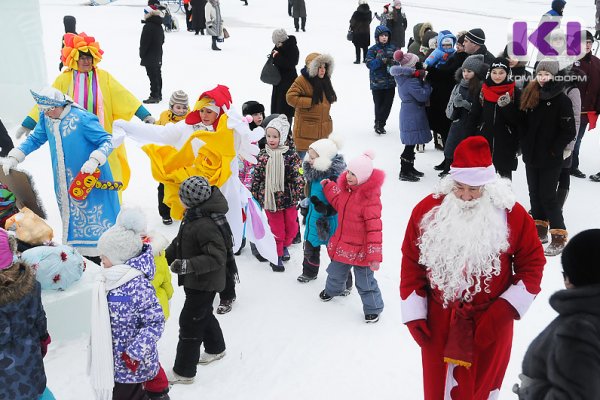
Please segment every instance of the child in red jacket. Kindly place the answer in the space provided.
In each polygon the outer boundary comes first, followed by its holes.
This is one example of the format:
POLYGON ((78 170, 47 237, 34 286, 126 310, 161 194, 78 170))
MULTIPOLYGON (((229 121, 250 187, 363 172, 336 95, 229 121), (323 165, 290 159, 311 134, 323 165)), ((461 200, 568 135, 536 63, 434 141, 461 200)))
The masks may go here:
POLYGON ((384 305, 379 287, 373 273, 378 270, 382 259, 381 187, 384 180, 384 171, 373 168, 372 160, 375 156, 371 150, 348 162, 348 170, 341 174, 336 183, 326 179, 321 182, 325 196, 338 213, 338 226, 327 247, 331 262, 327 269, 328 275, 325 288, 319 296, 324 303, 344 292, 347 275, 350 269, 354 270, 356 286, 361 297, 366 323, 374 323, 378 321, 384 305))

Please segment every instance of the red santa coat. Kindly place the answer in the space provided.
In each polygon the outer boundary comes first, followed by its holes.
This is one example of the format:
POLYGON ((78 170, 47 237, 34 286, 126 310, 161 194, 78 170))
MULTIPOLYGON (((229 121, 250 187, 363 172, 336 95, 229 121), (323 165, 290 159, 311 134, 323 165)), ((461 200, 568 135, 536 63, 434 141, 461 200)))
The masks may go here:
POLYGON ((339 177, 336 183, 329 181, 323 186, 323 191, 328 201, 338 213, 338 226, 327 246, 329 256, 332 260, 351 265, 368 267, 370 262, 382 262, 382 252, 381 189, 385 175, 383 171, 374 169, 370 178, 361 185, 349 186, 346 179, 347 171, 343 172, 339 177))
MULTIPOLYGON (((404 323, 419 319, 426 319, 431 332, 431 338, 422 348, 423 375, 426 400, 467 399, 494 399, 498 394, 509 361, 512 342, 512 321, 503 334, 491 345, 485 348, 480 348, 475 345, 473 365, 469 369, 445 363, 443 357, 453 311, 452 307, 444 308, 441 293, 430 286, 425 267, 419 264, 419 249, 417 244, 420 234, 419 226, 425 214, 443 202, 443 195, 436 199, 431 195, 421 201, 414 209, 408 224, 402 248, 403 255, 401 269, 400 293, 402 301, 402 315, 404 323)), ((482 291, 473 296, 472 305, 486 308, 498 298, 502 298, 509 302, 522 318, 539 291, 545 259, 533 220, 519 203, 515 203, 512 209, 506 213, 509 232, 509 249, 500 256, 501 271, 499 276, 494 276, 489 283, 489 293, 482 291)), ((474 316, 475 330, 481 317, 485 311, 474 316)))

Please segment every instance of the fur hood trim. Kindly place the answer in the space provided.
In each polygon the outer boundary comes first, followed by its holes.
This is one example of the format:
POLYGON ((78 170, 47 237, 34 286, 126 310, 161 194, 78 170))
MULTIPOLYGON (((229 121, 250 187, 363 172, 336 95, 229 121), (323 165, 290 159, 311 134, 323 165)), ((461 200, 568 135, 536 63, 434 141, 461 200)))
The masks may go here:
POLYGON ((428 22, 424 22, 419 29, 419 43, 422 43, 424 33, 428 30, 433 30, 433 28, 432 24, 428 22))
POLYGON ((321 64, 327 64, 327 75, 330 79, 334 68, 334 61, 332 56, 328 54, 311 53, 305 58, 305 63, 309 77, 315 78, 318 73, 318 69, 321 64))
POLYGON ((415 68, 411 67, 406 67, 398 65, 397 65, 390 67, 389 73, 390 75, 395 76, 403 76, 410 77, 414 74, 415 70, 415 68))
POLYGON ((352 191, 366 198, 379 197, 381 196, 381 190, 383 183, 385 179, 385 172, 382 170, 374 168, 371 177, 367 181, 360 185, 354 186, 349 186, 346 179, 347 171, 345 171, 338 177, 337 184, 340 189, 344 191, 352 191))
MULTIPOLYGON (((343 173, 346 168, 346 163, 342 155, 338 154, 331 160, 326 160, 330 162, 330 166, 324 171, 316 168, 315 166, 311 166, 306 160, 303 164, 304 176, 307 182, 317 181, 319 182, 323 179, 329 178, 333 176, 338 177, 343 173)), ((323 157, 319 157, 316 161, 320 160, 323 157)))
POLYGON ((20 268, 20 274, 15 282, 7 286, 0 287, 0 307, 10 303, 18 301, 27 295, 33 290, 36 280, 32 269, 26 264, 19 261, 12 268, 20 268))

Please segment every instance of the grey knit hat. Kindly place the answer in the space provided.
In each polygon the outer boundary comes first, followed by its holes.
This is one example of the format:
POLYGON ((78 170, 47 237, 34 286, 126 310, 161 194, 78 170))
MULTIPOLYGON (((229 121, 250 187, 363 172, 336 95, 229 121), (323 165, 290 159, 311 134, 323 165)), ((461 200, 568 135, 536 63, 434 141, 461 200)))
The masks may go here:
POLYGON ((272 36, 272 40, 275 45, 285 42, 289 37, 286 32, 284 28, 278 28, 273 31, 272 36))
POLYGON ((189 108, 189 102, 188 95, 182 90, 178 90, 174 92, 173 92, 170 98, 169 103, 170 108, 171 106, 172 108, 174 104, 180 104, 185 105, 189 108))
POLYGON ((290 124, 285 114, 281 114, 276 118, 275 118, 270 121, 265 129, 272 128, 276 129, 280 135, 279 145, 282 146, 285 144, 290 128, 290 124))
POLYGON ((205 177, 199 176, 193 176, 188 178, 180 185, 179 192, 179 196, 181 201, 186 208, 191 208, 201 204, 210 198, 212 191, 211 185, 205 177))
POLYGON ((543 60, 538 63, 538 64, 535 69, 535 73, 537 74, 541 71, 546 71, 553 75, 553 76, 557 75, 557 74, 559 70, 559 63, 558 61, 550 60, 543 60))
POLYGON ((466 69, 473 71, 479 78, 479 79, 483 79, 489 67, 484 62, 484 56, 481 54, 477 54, 475 55, 471 55, 466 58, 461 67, 463 70, 466 69))

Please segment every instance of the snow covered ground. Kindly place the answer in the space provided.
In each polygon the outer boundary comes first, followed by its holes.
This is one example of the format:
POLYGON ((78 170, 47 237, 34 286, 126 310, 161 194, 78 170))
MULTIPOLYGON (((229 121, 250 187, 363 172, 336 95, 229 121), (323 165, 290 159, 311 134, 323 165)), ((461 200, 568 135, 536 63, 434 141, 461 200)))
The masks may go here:
MULTIPOLYGON (((429 144, 424 154, 417 154, 416 167, 427 174, 419 183, 400 182, 397 178, 401 150, 397 118, 400 102, 396 98, 385 136, 378 137, 372 132, 373 109, 366 66, 353 64, 354 48, 345 38, 349 19, 356 6, 356 0, 306 0, 308 13, 307 32, 296 33, 302 59, 310 52, 331 53, 337 62, 332 80, 340 100, 331 107, 335 130, 345 138, 344 152, 349 158, 370 147, 377 152, 376 166, 385 170, 388 178, 383 188, 384 262, 376 275, 387 307, 376 325, 364 324, 360 299, 355 291, 348 297, 322 303, 317 297, 325 282, 324 268, 316 281, 300 285, 295 279, 301 271, 302 245, 294 245, 284 274, 274 274, 266 263, 257 263, 246 248, 237 260, 242 283, 237 287, 238 299, 231 313, 218 317, 227 341, 227 356, 220 362, 200 367, 194 385, 172 387, 172 399, 221 398, 234 399, 357 399, 369 397, 381 399, 422 399, 420 351, 401 322, 398 288, 402 238, 412 207, 432 189, 438 178, 432 169, 444 156, 429 144)), ((250 0, 248 8, 235 0, 222 0, 222 13, 231 38, 221 45, 223 52, 210 51, 210 38, 186 32, 183 14, 176 14, 182 30, 166 34, 163 65, 163 103, 147 107, 157 117, 167 106, 171 91, 184 89, 192 99, 219 83, 228 85, 238 108, 246 100, 258 100, 269 107, 271 87, 258 80, 263 61, 272 47, 271 31, 282 26, 294 35, 292 19, 287 16, 285 0, 250 0)), ((40 0, 48 84, 58 75, 59 43, 63 32, 62 16, 75 15, 78 29, 96 37, 105 52, 101 65, 141 99, 148 97, 149 85, 144 68, 139 65, 138 49, 144 0, 121 0, 103 7, 87 7, 82 0, 40 0)), ((438 0, 404 1, 409 23, 408 38, 416 22, 431 21, 436 31, 447 28, 454 32, 481 26, 486 32, 490 50, 497 54, 504 46, 510 18, 518 15, 540 15, 549 9, 550 1, 518 0, 442 2, 438 0)), ((53 342, 45 360, 49 386, 59 400, 92 399, 86 368, 86 339, 53 342)), ((559 258, 548 259, 541 293, 524 319, 516 323, 513 352, 500 399, 515 399, 510 390, 520 371, 521 360, 529 343, 555 315, 546 299, 563 285, 559 258)), ((133 172, 131 185, 124 195, 124 202, 145 208, 151 226, 173 238, 178 226, 162 227, 156 208, 156 184, 151 178, 148 159, 132 142, 127 143, 133 172)), ((570 234, 600 225, 600 210, 595 206, 600 184, 574 178, 564 214, 570 234)), ((60 222, 53 191, 48 151, 46 147, 31 155, 21 166, 32 172, 49 214, 49 221, 58 229, 60 222)), ((172 302, 172 316, 159 343, 161 361, 167 370, 173 365, 178 331, 177 318, 185 297, 178 288, 172 302)), ((585 135, 581 152, 581 170, 587 173, 598 173, 598 132, 585 135)), ((591 26, 593 22, 592 1, 569 1, 565 15, 582 18, 591 26)), ((522 162, 513 180, 518 200, 528 208, 528 193, 522 162)), ((384 1, 371 2, 371 9, 380 12, 384 1)), ((0 29, 4 41, 11 33, 0 29)), ((86 321, 70 320, 74 327, 86 321)), ((327 265, 327 256, 323 250, 323 267, 327 265)))

